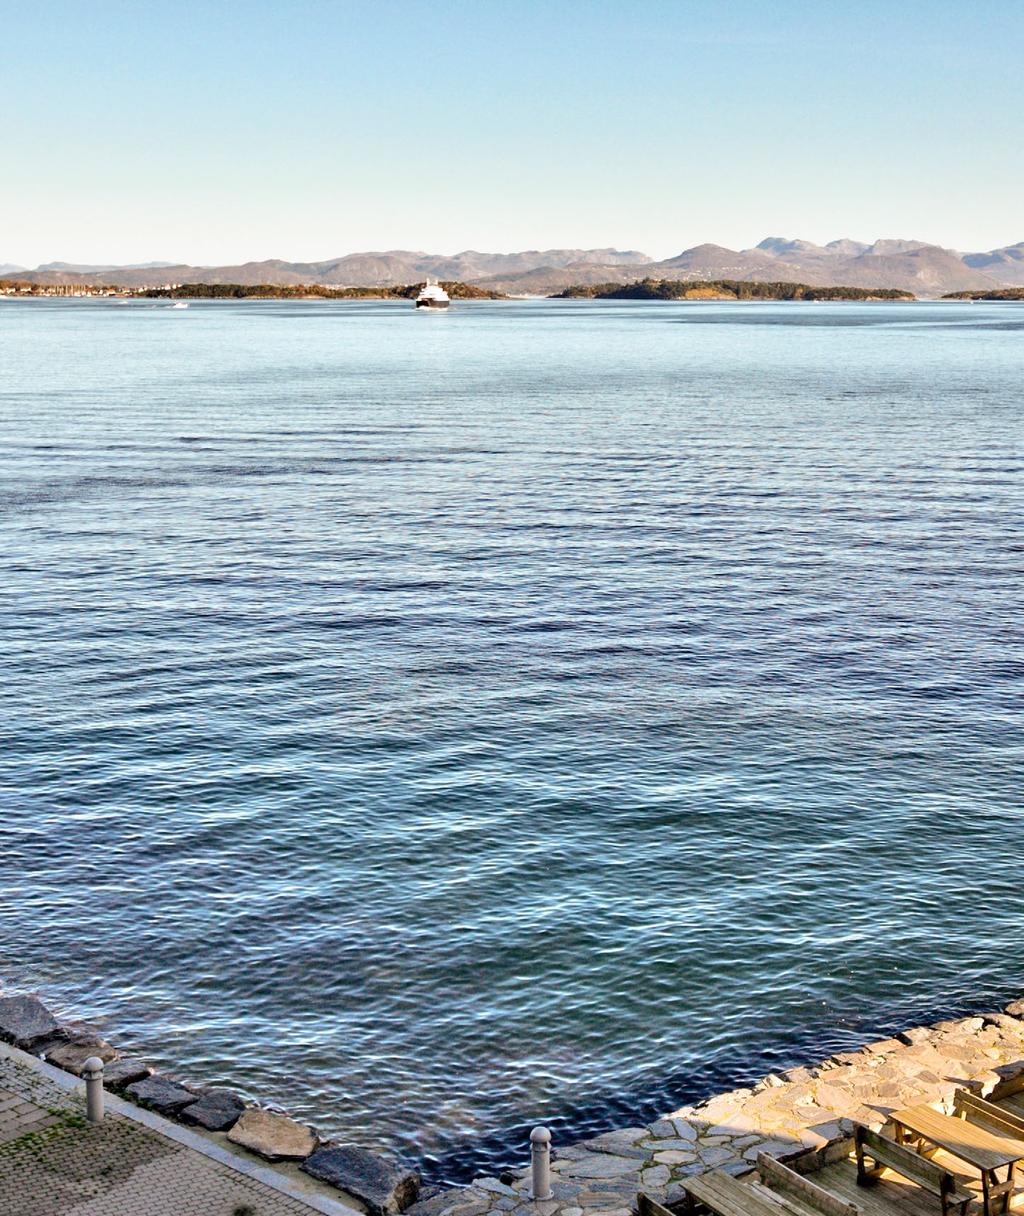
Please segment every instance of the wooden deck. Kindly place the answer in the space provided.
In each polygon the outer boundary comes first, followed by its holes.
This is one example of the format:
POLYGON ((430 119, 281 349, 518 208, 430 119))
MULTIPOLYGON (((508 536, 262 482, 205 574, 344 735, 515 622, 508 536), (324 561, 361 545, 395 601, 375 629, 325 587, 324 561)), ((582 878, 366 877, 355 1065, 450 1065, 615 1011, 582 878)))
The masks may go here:
MULTIPOLYGON (((941 1201, 936 1195, 901 1177, 890 1169, 882 1170, 874 1186, 858 1186, 852 1139, 848 1155, 842 1155, 843 1145, 837 1143, 824 1150, 816 1150, 784 1158, 790 1166, 841 1202, 854 1205, 862 1216, 941 1216, 941 1201)), ((753 1192, 747 1216, 762 1216, 765 1206, 774 1207, 777 1216, 822 1216, 821 1210, 816 1210, 791 1190, 781 1193, 770 1185, 770 1179, 762 1179, 755 1169, 739 1177, 753 1192)), ((962 1187, 977 1197, 969 1209, 970 1216, 982 1216, 982 1185, 980 1171, 942 1149, 929 1154, 930 1160, 953 1173, 962 1187)), ((1016 1116, 1024 1118, 1024 1094, 1023 1090, 995 1100, 995 1104, 1016 1116)), ((1019 1181, 1010 1199, 1011 1211, 1024 1215, 1024 1181, 1019 1181)), ((675 1216, 688 1213, 685 1200, 671 1204, 669 1211, 675 1216)))

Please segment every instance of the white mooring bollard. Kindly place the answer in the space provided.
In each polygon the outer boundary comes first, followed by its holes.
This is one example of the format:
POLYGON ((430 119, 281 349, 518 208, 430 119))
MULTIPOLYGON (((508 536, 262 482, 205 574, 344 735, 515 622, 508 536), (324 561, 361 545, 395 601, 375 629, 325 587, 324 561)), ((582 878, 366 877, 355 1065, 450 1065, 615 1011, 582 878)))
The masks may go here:
POLYGON ((531 1197, 534 1201, 552 1199, 550 1180, 550 1152, 551 1134, 549 1130, 543 1127, 535 1127, 530 1135, 531 1150, 532 1185, 531 1197))
POLYGON ((87 1117, 90 1122, 101 1122, 104 1117, 103 1061, 98 1057, 88 1057, 83 1066, 83 1076, 85 1080, 87 1113, 87 1117))

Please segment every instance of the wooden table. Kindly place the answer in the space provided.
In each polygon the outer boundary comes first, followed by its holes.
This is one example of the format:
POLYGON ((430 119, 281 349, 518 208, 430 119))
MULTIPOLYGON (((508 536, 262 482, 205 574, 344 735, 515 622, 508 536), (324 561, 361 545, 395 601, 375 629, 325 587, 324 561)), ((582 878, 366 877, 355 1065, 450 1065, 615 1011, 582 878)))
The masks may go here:
POLYGON ((993 1216, 992 1201, 1002 1196, 1002 1211, 1007 1213, 1017 1163, 1024 1159, 1024 1141, 996 1134, 963 1119, 951 1117, 923 1104, 894 1111, 889 1117, 894 1126, 896 1143, 905 1143, 907 1139, 918 1138, 938 1147, 978 1169, 982 1179, 984 1216, 993 1216), (997 1171, 1007 1167, 1007 1177, 1000 1182, 997 1171))

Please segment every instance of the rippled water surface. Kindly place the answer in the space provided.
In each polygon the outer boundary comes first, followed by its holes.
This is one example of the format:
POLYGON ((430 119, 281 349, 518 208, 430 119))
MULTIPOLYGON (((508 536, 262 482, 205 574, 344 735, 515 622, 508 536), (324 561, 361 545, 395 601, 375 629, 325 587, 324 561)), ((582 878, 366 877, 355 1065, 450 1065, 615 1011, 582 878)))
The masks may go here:
POLYGON ((447 315, 418 315, 408 304, 198 303, 183 311, 145 303, 0 301, 0 525, 3 541, 0 778, 0 977, 84 1016, 108 1018, 112 1036, 197 1080, 226 1082, 363 1143, 398 1146, 443 1178, 522 1155, 521 1128, 544 1118, 563 1136, 641 1117, 904 1023, 1020 993, 1021 851, 1024 306, 1002 305, 457 304, 447 315))

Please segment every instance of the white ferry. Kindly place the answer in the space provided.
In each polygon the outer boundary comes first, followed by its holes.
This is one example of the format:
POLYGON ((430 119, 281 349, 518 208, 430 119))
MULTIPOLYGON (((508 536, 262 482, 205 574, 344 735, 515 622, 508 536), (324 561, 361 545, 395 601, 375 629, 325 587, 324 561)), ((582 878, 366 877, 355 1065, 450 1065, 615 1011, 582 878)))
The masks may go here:
POLYGON ((443 309, 449 306, 450 298, 445 290, 434 280, 428 279, 414 302, 417 308, 424 308, 443 309))

